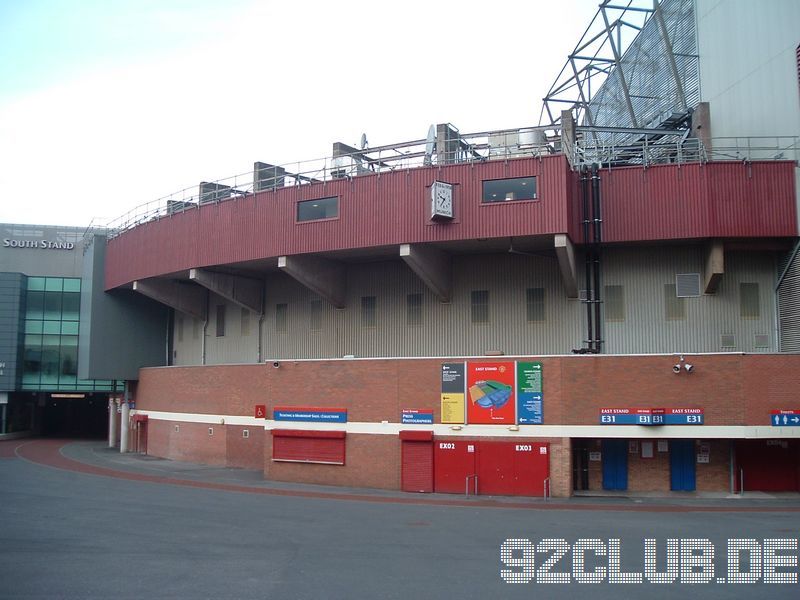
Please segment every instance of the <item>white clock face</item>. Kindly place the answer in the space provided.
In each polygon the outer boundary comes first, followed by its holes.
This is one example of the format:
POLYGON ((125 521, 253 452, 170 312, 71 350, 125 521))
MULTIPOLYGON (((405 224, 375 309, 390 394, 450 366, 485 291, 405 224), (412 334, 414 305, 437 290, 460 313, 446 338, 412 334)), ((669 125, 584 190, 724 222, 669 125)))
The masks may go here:
POLYGON ((447 217, 452 218, 453 214, 452 187, 450 184, 436 181, 433 185, 432 194, 433 207, 432 216, 447 217))

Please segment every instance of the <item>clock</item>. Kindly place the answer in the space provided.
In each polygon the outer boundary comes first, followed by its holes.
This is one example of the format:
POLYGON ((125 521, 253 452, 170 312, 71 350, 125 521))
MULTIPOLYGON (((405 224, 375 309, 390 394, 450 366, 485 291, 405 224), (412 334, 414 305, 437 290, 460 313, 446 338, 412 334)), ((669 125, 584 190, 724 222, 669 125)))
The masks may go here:
POLYGON ((434 181, 431 187, 431 219, 453 219, 453 186, 447 183, 438 181, 434 181))

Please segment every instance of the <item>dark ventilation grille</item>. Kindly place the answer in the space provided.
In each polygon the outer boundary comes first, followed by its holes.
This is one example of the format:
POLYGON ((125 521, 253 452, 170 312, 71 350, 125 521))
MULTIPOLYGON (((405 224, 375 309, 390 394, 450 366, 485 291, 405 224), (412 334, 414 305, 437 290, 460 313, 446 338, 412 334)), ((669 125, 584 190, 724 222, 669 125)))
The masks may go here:
POLYGON ((769 336, 766 334, 755 334, 754 339, 754 348, 769 348, 769 336))
POLYGON ((732 334, 721 334, 721 348, 735 348, 735 336, 732 334))
POLYGON ((676 296, 679 298, 694 297, 698 297, 701 295, 700 278, 700 274, 696 273, 689 273, 685 274, 676 274, 676 296))

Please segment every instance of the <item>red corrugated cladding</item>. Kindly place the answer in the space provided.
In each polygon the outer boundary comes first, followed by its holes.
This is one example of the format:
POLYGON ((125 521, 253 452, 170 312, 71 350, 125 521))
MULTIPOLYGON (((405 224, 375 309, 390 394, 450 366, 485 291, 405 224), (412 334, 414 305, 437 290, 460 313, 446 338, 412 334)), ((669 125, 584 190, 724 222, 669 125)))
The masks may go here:
POLYGON ((140 279, 200 267, 296 254, 411 243, 559 233, 567 231, 567 182, 570 176, 569 165, 562 154, 548 157, 429 167, 286 188, 210 205, 141 225, 109 241, 106 263, 106 290, 140 279), (537 175, 538 201, 485 204, 480 203, 483 180, 537 175), (431 223, 429 217, 429 187, 435 179, 455 184, 454 199, 455 223, 431 223), (335 195, 340 196, 339 219, 296 224, 296 202, 335 195))
MULTIPOLYGON (((604 169, 600 170, 603 226, 603 241, 608 242, 631 242, 659 240, 745 237, 788 237, 797 235, 794 163, 790 161, 766 161, 753 163, 731 162, 604 169)), ((578 173, 573 175, 570 236, 578 243, 583 242, 581 226, 581 197, 578 173)))
MULTIPOLYGON (((582 243, 579 174, 571 172, 563 154, 546 157, 429 167, 286 188, 206 206, 143 224, 109 241, 106 264, 106 290, 140 279, 202 267, 297 254, 415 243, 568 233, 575 243, 582 243), (539 199, 534 202, 480 203, 482 180, 536 175, 539 199), (454 201, 455 218, 453 223, 432 223, 428 217, 430 186, 435 179, 455 184, 454 201), (339 195, 339 219, 296 224, 297 201, 339 195)), ((604 169, 600 172, 604 242, 631 242, 722 237, 788 237, 797 235, 794 163, 789 161, 769 161, 749 163, 727 162, 604 169)))

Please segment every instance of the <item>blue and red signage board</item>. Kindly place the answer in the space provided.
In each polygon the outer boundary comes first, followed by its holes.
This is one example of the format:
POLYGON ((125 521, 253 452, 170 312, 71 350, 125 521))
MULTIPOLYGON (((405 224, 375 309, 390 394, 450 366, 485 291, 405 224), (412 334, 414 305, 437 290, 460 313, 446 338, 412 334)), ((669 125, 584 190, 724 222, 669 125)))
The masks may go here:
POLYGON ((403 424, 433 424, 434 412, 432 409, 402 409, 401 422, 403 424))
POLYGON ((771 422, 772 426, 788 427, 791 426, 800 426, 800 409, 793 409, 791 410, 775 410, 771 411, 771 422))
POLYGON ((697 408, 600 408, 600 425, 700 425, 704 424, 704 409, 697 408))
POLYGON ((273 410, 273 420, 278 421, 321 422, 330 423, 347 423, 347 409, 341 408, 313 407, 275 407, 273 410))

